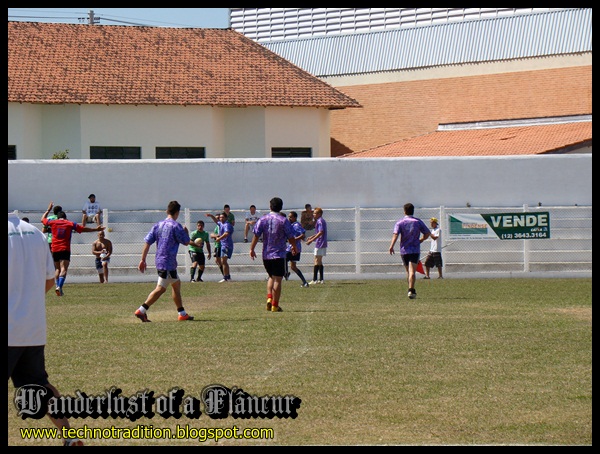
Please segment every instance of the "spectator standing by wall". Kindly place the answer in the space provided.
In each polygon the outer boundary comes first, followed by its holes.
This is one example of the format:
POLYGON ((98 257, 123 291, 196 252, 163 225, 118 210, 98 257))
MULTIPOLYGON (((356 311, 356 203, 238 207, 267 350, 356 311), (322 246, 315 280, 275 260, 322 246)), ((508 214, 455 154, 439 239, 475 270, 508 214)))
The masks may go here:
POLYGON ((323 212, 322 208, 318 207, 313 210, 313 215, 315 222, 315 234, 311 236, 306 240, 306 244, 308 245, 315 241, 314 257, 313 280, 310 284, 324 284, 324 271, 323 258, 326 254, 328 245, 327 224, 323 216, 323 212))
POLYGON ((400 237, 400 252, 403 264, 407 273, 408 291, 408 298, 415 299, 417 295, 415 290, 416 274, 416 270, 420 257, 420 243, 425 240, 430 236, 430 230, 422 220, 414 216, 414 206, 411 202, 404 205, 404 217, 396 222, 393 231, 392 239, 389 248, 389 252, 392 256, 395 253, 394 248, 396 242, 400 237))
POLYGON ((439 280, 443 278, 443 274, 442 267, 443 269, 442 249, 441 230, 437 218, 433 217, 430 220, 430 236, 431 240, 430 249, 427 255, 424 263, 425 267, 425 275, 424 279, 430 279, 430 271, 433 266, 437 267, 439 280))

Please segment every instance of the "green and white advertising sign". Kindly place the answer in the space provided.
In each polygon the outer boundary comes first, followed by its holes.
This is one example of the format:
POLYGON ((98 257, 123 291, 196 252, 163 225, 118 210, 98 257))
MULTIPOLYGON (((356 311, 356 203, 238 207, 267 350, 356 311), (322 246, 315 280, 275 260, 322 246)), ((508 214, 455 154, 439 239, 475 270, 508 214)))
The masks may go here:
POLYGON ((518 239, 545 239, 550 238, 550 212, 520 212, 515 213, 475 214, 448 214, 449 239, 475 239, 498 238, 503 240, 518 239))

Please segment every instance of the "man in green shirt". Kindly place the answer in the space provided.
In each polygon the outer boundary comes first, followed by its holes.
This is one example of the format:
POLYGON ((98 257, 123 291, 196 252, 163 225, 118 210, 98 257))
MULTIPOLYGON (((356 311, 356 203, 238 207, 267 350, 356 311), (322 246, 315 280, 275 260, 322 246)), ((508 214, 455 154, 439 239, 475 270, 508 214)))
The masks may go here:
POLYGON ((190 282, 203 282, 202 277, 205 267, 205 262, 204 247, 206 246, 209 261, 211 257, 211 250, 208 232, 204 231, 204 221, 200 220, 197 223, 197 229, 190 233, 190 238, 192 242, 189 246, 189 253, 192 263, 190 270, 190 282), (195 273, 198 268, 198 277, 195 279, 195 273))

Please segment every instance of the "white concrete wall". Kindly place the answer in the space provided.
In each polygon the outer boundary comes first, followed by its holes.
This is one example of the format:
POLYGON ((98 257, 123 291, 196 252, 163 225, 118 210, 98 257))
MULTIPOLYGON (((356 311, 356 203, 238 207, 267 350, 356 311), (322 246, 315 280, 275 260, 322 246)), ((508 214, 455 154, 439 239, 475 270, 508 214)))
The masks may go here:
POLYGON ((409 201, 419 207, 462 207, 468 204, 474 207, 515 207, 524 205, 537 206, 539 202, 547 206, 592 206, 592 154, 566 155, 500 157, 343 159, 337 158, 308 159, 220 159, 186 160, 40 160, 8 161, 8 210, 44 210, 50 200, 62 205, 68 211, 79 210, 90 193, 95 193, 102 206, 114 210, 164 209, 170 200, 177 200, 186 208, 222 207, 226 202, 234 209, 245 209, 252 203, 263 209, 274 195, 284 199, 284 206, 295 207, 310 203, 315 207, 398 207, 409 201))

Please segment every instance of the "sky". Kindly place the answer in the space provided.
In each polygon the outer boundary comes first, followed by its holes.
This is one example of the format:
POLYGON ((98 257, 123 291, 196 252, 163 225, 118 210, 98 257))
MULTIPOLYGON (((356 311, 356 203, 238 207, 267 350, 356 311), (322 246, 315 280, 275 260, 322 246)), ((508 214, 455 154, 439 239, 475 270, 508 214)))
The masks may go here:
POLYGON ((50 22, 69 23, 76 24, 89 22, 90 11, 92 11, 96 19, 100 18, 98 24, 103 25, 124 25, 197 28, 229 28, 229 8, 92 8, 8 8, 8 21, 50 22))

